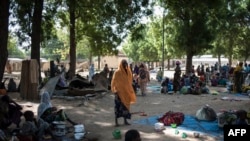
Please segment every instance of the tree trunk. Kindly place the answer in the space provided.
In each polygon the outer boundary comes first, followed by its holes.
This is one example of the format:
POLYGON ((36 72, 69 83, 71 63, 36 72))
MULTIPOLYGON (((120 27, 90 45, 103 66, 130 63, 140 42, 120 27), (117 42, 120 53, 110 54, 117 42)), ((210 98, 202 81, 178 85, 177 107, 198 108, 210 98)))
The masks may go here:
POLYGON ((218 54, 218 62, 219 66, 218 67, 220 68, 216 68, 220 70, 221 66, 221 54, 218 54))
POLYGON ((192 66, 192 60, 193 54, 188 52, 187 51, 186 65, 186 69, 185 73, 188 74, 191 72, 192 66))
POLYGON ((35 0, 34 12, 32 22, 32 26, 31 43, 31 59, 36 59, 38 63, 39 78, 39 82, 41 82, 42 79, 41 78, 40 55, 40 50, 41 34, 41 28, 42 16, 43 4, 43 0, 35 0))
POLYGON ((244 58, 244 63, 247 63, 247 59, 249 58, 250 50, 249 52, 248 47, 243 48, 245 49, 244 58))
POLYGON ((100 68, 100 63, 101 59, 100 55, 98 55, 98 70, 102 70, 100 68))
POLYGON ((232 62, 233 56, 232 58, 233 54, 233 44, 234 42, 232 37, 228 40, 230 40, 229 43, 230 41, 228 49, 229 63, 230 68, 232 66, 232 62))
POLYGON ((92 64, 94 64, 92 57, 92 52, 90 50, 89 59, 89 66, 92 64))
POLYGON ((7 48, 8 40, 8 32, 9 16, 9 12, 10 0, 0 0, 0 20, 1 18, 0 23, 0 48, 1 52, 0 59, 0 81, 2 81, 4 73, 6 63, 8 59, 8 52, 7 48))
POLYGON ((167 65, 167 70, 170 70, 170 58, 168 58, 167 61, 168 62, 167 65))
POLYGON ((70 52, 69 50, 70 56, 70 62, 69 75, 69 79, 72 79, 75 74, 76 66, 76 47, 75 30, 75 19, 76 21, 75 12, 75 0, 71 0, 69 3, 70 20, 70 52))

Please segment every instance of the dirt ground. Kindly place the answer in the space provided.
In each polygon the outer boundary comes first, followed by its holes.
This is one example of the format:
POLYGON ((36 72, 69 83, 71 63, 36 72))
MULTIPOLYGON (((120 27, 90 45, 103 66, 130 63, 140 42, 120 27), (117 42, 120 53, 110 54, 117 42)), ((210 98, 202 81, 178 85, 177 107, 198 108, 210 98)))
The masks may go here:
MULTIPOLYGON (((110 141, 115 140, 120 141, 124 141, 124 135, 127 130, 132 129, 138 129, 141 135, 142 141, 177 141, 181 140, 186 141, 198 141, 202 140, 215 141, 220 139, 215 137, 204 134, 201 135, 200 138, 194 138, 192 132, 186 132, 188 136, 187 138, 182 138, 180 133, 179 135, 174 134, 174 129, 168 128, 162 132, 157 132, 154 130, 154 126, 134 123, 134 121, 145 119, 152 116, 161 115, 170 110, 175 111, 182 112, 188 115, 195 115, 197 110, 206 104, 208 104, 217 112, 224 109, 228 110, 232 109, 233 110, 243 109, 248 110, 250 109, 250 98, 238 101, 234 100, 221 100, 221 97, 226 96, 233 97, 233 94, 223 93, 216 95, 209 94, 195 95, 185 95, 179 94, 167 95, 158 93, 154 92, 148 92, 146 96, 140 96, 140 93, 138 91, 137 98, 137 102, 131 106, 131 112, 136 114, 132 114, 132 119, 128 121, 132 124, 130 125, 122 125, 118 127, 115 127, 114 112, 114 94, 108 93, 101 95, 89 100, 85 105, 80 105, 82 100, 78 99, 73 99, 53 98, 52 101, 53 106, 64 109, 70 118, 80 124, 84 124, 85 129, 88 133, 84 138, 96 138, 100 141, 110 141), (112 133, 115 129, 119 129, 121 131, 122 137, 121 139, 114 139, 112 133), (148 115, 144 116, 140 115, 140 112, 144 112, 148 115)), ((23 110, 33 110, 36 114, 37 110, 38 102, 32 102, 21 100, 19 93, 8 93, 11 97, 23 106, 23 110)), ((223 87, 211 87, 210 90, 215 90, 221 92, 225 92, 227 88, 223 87)), ((160 84, 152 80, 149 85, 160 85, 160 84)), ((73 133, 68 133, 67 136, 73 138, 73 133)), ((120 118, 119 122, 121 125, 124 121, 120 118)))

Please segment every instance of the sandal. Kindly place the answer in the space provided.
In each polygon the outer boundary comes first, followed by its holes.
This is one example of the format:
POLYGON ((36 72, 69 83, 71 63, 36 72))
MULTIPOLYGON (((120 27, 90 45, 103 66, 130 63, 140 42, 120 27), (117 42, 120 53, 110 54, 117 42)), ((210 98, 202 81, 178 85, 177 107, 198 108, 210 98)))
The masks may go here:
POLYGON ((143 112, 139 115, 142 116, 146 116, 148 115, 144 112, 143 112))

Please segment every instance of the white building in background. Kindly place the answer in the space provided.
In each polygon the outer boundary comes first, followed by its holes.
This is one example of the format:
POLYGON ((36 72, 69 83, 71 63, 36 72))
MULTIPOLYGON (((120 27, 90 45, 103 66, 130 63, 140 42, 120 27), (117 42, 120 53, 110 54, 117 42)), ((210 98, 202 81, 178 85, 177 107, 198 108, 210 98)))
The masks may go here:
MULTIPOLYGON (((208 66, 214 65, 217 61, 218 63, 218 58, 216 58, 211 55, 203 55, 199 56, 194 56, 192 60, 192 64, 195 66, 197 66, 202 64, 207 66, 210 65, 208 66)), ((228 58, 225 58, 223 55, 220 59, 221 61, 221 65, 226 65, 228 62, 228 58)))
MULTIPOLYGON (((100 69, 102 70, 104 68, 105 64, 108 64, 109 69, 110 68, 114 68, 114 69, 118 68, 119 64, 120 64, 121 60, 125 59, 125 60, 129 61, 129 59, 121 50, 120 52, 119 50, 118 55, 108 56, 102 56, 100 60, 100 69)), ((98 60, 96 58, 95 62, 95 66, 96 68, 98 64, 98 60)))

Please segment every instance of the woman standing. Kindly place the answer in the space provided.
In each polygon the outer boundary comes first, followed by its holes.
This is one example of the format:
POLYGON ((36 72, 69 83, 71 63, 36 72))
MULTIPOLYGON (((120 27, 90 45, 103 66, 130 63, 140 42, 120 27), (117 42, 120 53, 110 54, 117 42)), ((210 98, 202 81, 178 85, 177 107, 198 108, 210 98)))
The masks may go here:
POLYGON ((234 91, 240 93, 242 92, 242 85, 244 80, 243 79, 243 72, 242 74, 243 68, 243 62, 239 62, 239 63, 236 67, 233 72, 234 78, 234 91))
POLYGON ((132 85, 132 73, 130 69, 126 60, 122 60, 118 68, 114 73, 111 83, 111 89, 112 91, 115 95, 115 125, 118 126, 119 126, 118 122, 118 118, 123 117, 124 119, 124 124, 126 125, 130 125, 127 120, 127 119, 131 119, 130 107, 130 103, 131 104, 136 102, 136 98, 132 85))
POLYGON ((91 64, 90 68, 89 69, 89 82, 93 81, 92 80, 93 75, 94 77, 95 71, 94 64, 91 64))
POLYGON ((148 71, 146 66, 143 64, 142 63, 139 67, 139 77, 138 79, 141 92, 142 96, 146 96, 146 94, 147 88, 146 90, 147 85, 150 80, 150 76, 149 71, 148 71))
POLYGON ((176 63, 175 73, 174 73, 173 88, 175 93, 180 90, 180 81, 181 77, 179 76, 181 76, 181 72, 180 63, 178 60, 176 63))

